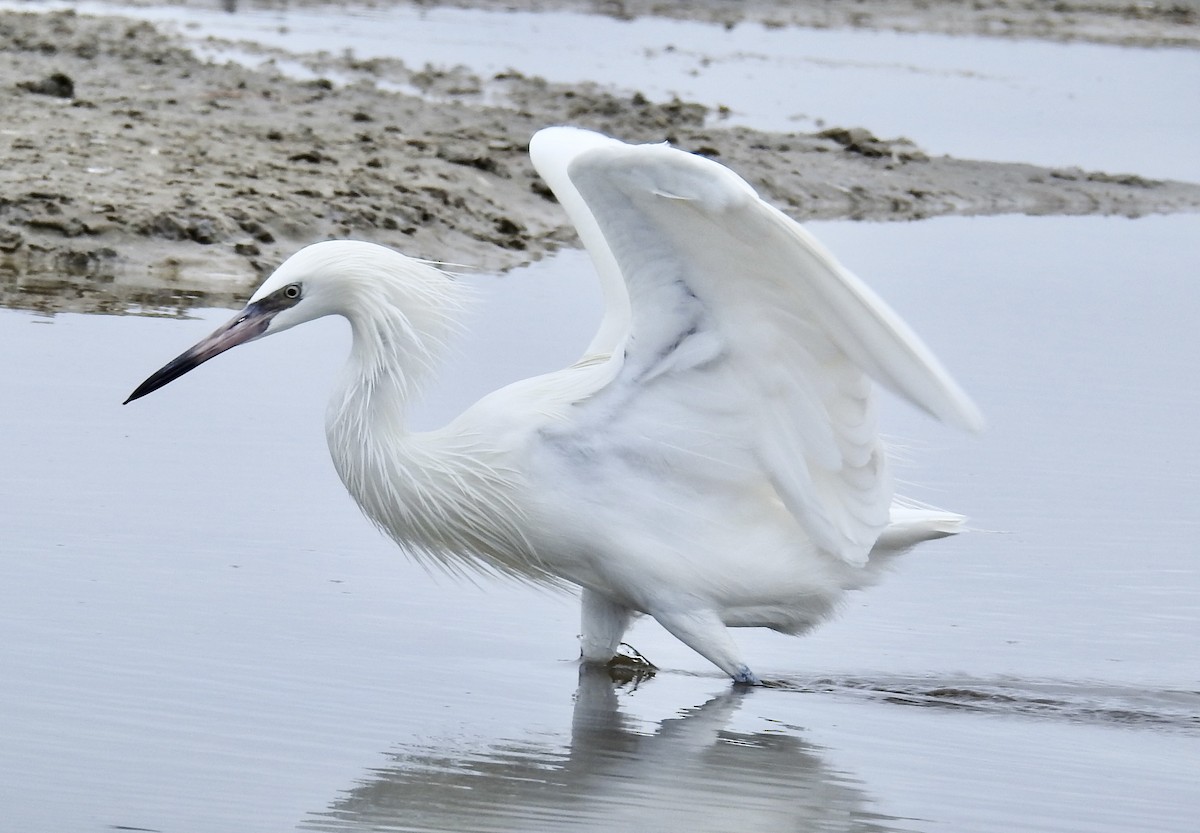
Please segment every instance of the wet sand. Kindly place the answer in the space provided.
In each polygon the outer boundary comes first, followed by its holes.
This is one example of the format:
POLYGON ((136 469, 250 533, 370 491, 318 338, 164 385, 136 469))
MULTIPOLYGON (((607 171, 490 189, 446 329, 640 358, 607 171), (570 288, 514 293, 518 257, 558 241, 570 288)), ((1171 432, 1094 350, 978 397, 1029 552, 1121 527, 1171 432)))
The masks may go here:
MULTIPOLYGON (((193 306, 235 306, 260 277, 301 244, 329 237, 357 237, 391 245, 414 255, 493 271, 519 266, 574 240, 574 234, 527 160, 528 137, 542 125, 570 122, 632 140, 662 141, 713 156, 742 174, 770 200, 800 220, 823 218, 913 219, 946 214, 1145 214, 1200 210, 1200 184, 1155 181, 1118 171, 1094 172, 931 156, 902 137, 875 137, 868 126, 834 126, 817 133, 773 133, 722 125, 722 114, 697 104, 615 92, 594 84, 560 85, 514 73, 483 79, 463 70, 414 70, 394 61, 312 56, 316 80, 296 80, 275 68, 206 63, 180 39, 143 22, 62 12, 35 14, 0 11, 0 105, 9 117, 0 135, 0 305, 49 311, 181 311, 193 306)), ((1200 44, 1195 16, 1179 5, 1174 12, 1118 13, 1101 3, 1052 20, 1028 8, 1005 33, 1075 38, 1188 48, 1200 44)), ((984 9, 970 16, 955 4, 864 4, 855 18, 829 17, 824 5, 763 3, 739 5, 745 18, 777 25, 864 25, 944 31, 953 19, 958 33, 995 29, 984 9)), ((681 4, 623 4, 600 9, 617 15, 680 14, 681 4)), ((694 15, 723 20, 724 8, 701 3, 694 15)), ((533 3, 525 7, 591 9, 595 4, 533 3)))

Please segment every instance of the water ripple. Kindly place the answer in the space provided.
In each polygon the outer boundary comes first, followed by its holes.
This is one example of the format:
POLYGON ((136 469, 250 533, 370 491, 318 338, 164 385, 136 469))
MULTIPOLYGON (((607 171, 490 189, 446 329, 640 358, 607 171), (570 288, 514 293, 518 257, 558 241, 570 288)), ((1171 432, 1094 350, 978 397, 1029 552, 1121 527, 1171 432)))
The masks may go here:
POLYGON ((1014 678, 985 679, 966 677, 887 676, 878 678, 840 677, 823 677, 816 679, 776 679, 767 684, 775 689, 857 696, 905 706, 1027 716, 1072 722, 1200 733, 1200 691, 1135 687, 1088 681, 1029 680, 1014 678))

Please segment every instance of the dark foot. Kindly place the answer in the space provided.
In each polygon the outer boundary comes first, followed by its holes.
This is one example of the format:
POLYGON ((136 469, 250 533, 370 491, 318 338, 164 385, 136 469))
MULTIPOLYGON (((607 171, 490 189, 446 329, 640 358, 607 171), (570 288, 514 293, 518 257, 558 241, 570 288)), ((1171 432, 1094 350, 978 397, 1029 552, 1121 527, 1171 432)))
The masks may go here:
POLYGON ((741 666, 733 676, 733 681, 735 685, 744 686, 758 686, 762 684, 758 677, 746 666, 741 666))
POLYGON ((604 665, 614 683, 621 685, 632 683, 637 684, 654 676, 658 669, 647 658, 627 643, 621 643, 617 654, 604 665))

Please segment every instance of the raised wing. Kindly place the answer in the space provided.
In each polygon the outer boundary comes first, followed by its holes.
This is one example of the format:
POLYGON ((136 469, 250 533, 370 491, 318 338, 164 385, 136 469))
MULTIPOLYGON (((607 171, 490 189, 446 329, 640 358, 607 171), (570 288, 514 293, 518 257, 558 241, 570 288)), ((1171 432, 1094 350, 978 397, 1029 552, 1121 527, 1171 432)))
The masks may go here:
POLYGON ((887 520, 893 493, 877 431, 869 376, 940 419, 976 431, 983 425, 979 412, 924 345, 876 295, 843 267, 803 228, 760 199, 745 181, 715 162, 661 145, 631 146, 571 128, 552 128, 535 136, 535 163, 565 204, 599 270, 610 307, 594 346, 614 350, 623 365, 609 386, 623 390, 621 407, 651 418, 708 420, 706 439, 746 448, 779 498, 802 523, 820 549, 853 563, 863 563, 887 520))
POLYGON ((628 334, 630 315, 628 293, 619 267, 588 205, 571 180, 568 170, 570 163, 587 151, 606 148, 616 149, 630 147, 624 143, 594 132, 567 127, 541 129, 530 140, 530 157, 538 173, 548 184, 575 227, 600 277, 606 312, 600 327, 585 353, 585 358, 611 354, 623 343, 628 334))

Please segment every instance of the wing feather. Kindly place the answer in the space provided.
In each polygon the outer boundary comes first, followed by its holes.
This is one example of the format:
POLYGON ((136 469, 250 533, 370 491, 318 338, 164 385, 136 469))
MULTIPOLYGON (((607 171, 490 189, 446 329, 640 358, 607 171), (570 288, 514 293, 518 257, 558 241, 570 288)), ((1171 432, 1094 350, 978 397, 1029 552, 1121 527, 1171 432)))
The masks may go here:
MULTIPOLYGON (((534 137, 535 163, 565 204, 599 270, 610 307, 594 344, 613 350, 620 365, 608 387, 621 390, 625 418, 641 412, 643 427, 661 416, 703 423, 705 441, 745 450, 745 465, 756 468, 821 550, 860 565, 889 521, 892 488, 878 434, 869 376, 943 421, 975 430, 983 425, 978 410, 921 341, 868 287, 846 270, 802 227, 760 199, 745 181, 715 162, 660 145, 632 146, 570 128, 553 128, 534 137)), ((666 422, 660 428, 674 438, 701 436, 666 422)))

